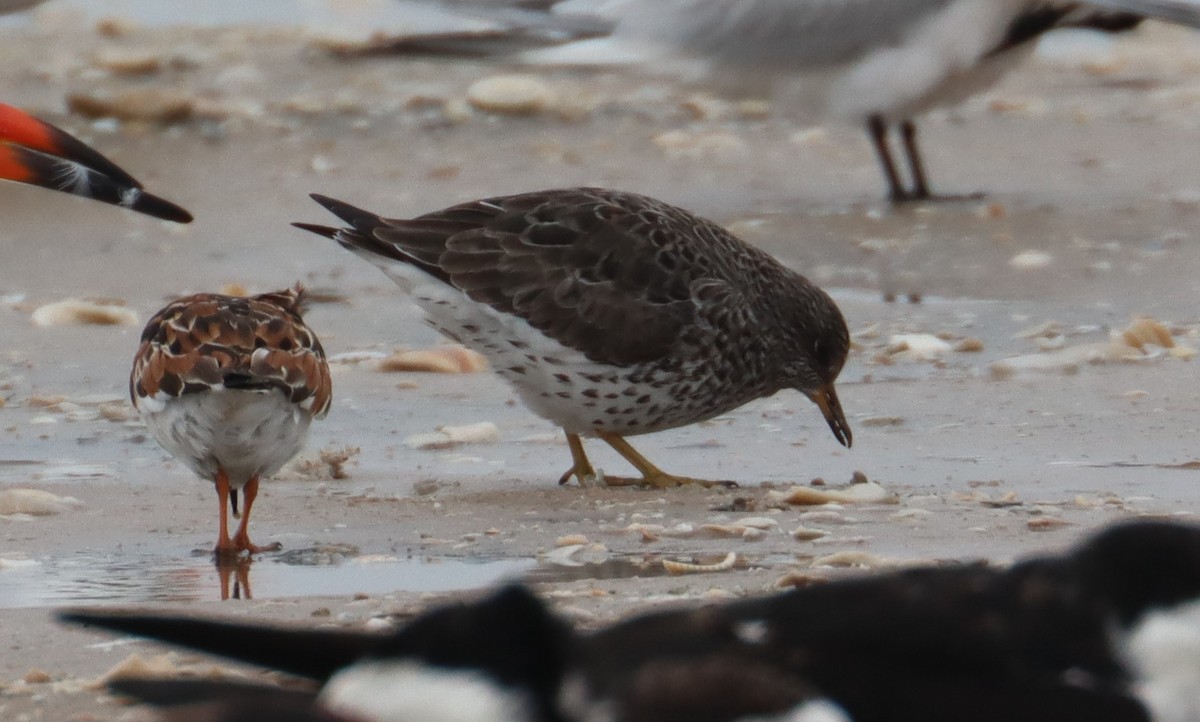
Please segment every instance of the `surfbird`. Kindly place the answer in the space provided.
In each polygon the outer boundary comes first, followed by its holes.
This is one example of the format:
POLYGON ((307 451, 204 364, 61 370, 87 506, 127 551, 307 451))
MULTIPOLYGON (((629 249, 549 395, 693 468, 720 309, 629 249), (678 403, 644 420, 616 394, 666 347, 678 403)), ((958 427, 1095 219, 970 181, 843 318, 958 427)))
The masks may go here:
POLYGON ((319 194, 311 197, 349 225, 343 229, 298 222, 297 226, 330 238, 379 267, 414 299, 431 325, 449 337, 484 354, 531 410, 564 428, 574 463, 559 482, 575 477, 583 484, 599 477, 582 449, 582 435, 603 439, 640 472, 641 478, 600 477, 608 485, 644 484, 656 487, 712 482, 665 473, 632 448, 625 438, 700 422, 786 388, 797 389, 817 404, 838 441, 849 448, 853 439, 834 386, 850 349, 847 326, 834 300, 807 279, 717 225, 687 211, 641 195, 594 188, 572 188, 476 200, 410 219, 388 219, 319 194))
POLYGON ((261 478, 273 474, 302 449, 312 419, 324 417, 331 403, 331 380, 322 345, 301 318, 302 286, 248 297, 204 293, 177 299, 155 314, 144 329, 129 381, 132 401, 159 444, 199 476, 214 481, 219 498, 219 533, 215 551, 218 559, 270 550, 250 543, 248 525, 261 478), (227 510, 241 520, 235 535, 229 537, 227 510), (244 493, 244 509, 238 513, 238 491, 244 493))
POLYGON ((68 193, 127 208, 156 218, 182 223, 189 223, 193 218, 188 211, 166 200, 145 191, 142 184, 106 157, 64 131, 12 106, 0 104, 0 178, 68 193))

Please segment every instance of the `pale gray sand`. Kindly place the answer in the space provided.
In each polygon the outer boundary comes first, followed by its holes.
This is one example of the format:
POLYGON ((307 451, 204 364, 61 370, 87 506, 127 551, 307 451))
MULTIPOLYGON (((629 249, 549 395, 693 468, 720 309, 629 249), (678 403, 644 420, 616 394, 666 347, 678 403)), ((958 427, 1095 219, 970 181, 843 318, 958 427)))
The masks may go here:
MULTIPOLYGON (((1193 513, 1197 508, 1195 364, 1151 346, 1142 360, 1067 366, 1009 377, 990 370, 1001 359, 1104 341, 1142 313, 1162 321, 1180 346, 1200 346, 1198 298, 1200 183, 1195 161, 1200 41, 1158 27, 1116 45, 1043 56, 988 96, 923 124, 931 173, 939 190, 989 190, 981 203, 892 211, 883 205, 874 161, 857 128, 810 129, 650 81, 613 74, 543 73, 559 110, 517 119, 463 111, 468 86, 498 68, 379 59, 338 61, 286 29, 125 27, 107 38, 87 22, 65 23, 49 4, 32 23, 0 26, 0 40, 10 51, 0 96, 76 131, 198 219, 182 230, 62 195, 7 184, 0 195, 0 324, 6 340, 0 362, 0 489, 35 488, 83 502, 55 516, 0 518, 0 715, 8 719, 127 719, 131 713, 70 681, 93 678, 143 645, 90 646, 104 638, 55 626, 46 608, 73 603, 146 603, 259 617, 356 623, 423 602, 423 593, 472 587, 530 570, 568 613, 592 624, 653 602, 768 591, 789 572, 832 577, 849 571, 809 567, 814 559, 849 551, 876 568, 890 560, 1007 559, 1061 545, 1096 526, 1133 513, 1193 513), (438 343, 386 277, 332 244, 287 227, 290 220, 327 221, 305 194, 316 191, 399 216, 491 194, 573 184, 604 184, 659 196, 726 223, 831 289, 860 344, 839 384, 856 442, 849 452, 836 445, 811 402, 786 392, 700 426, 634 440, 638 448, 667 470, 738 479, 739 491, 582 490, 554 485, 570 458, 555 429, 526 411, 493 376, 381 374, 369 362, 336 365, 334 411, 314 428, 309 450, 359 447, 345 479, 303 479, 295 471, 268 485, 255 511, 256 539, 281 541, 287 551, 331 544, 358 548, 338 566, 290 565, 266 556, 249 570, 254 602, 218 604, 219 579, 201 554, 215 537, 215 495, 143 436, 123 398, 139 326, 37 328, 29 321, 33 309, 71 296, 120 299, 143 321, 171 295, 237 283, 256 291, 300 280, 345 299, 317 305, 307 317, 332 355, 438 343), (172 128, 88 122, 64 113, 66 93, 116 92, 138 87, 179 92, 194 103, 198 119, 172 128), (830 509, 770 508, 763 483, 846 482, 856 470, 881 483, 899 502, 830 509), (476 421, 495 423, 500 440, 444 450, 413 450, 407 438, 476 421), (920 362, 887 347, 897 333, 942 334, 950 345, 977 338, 983 349, 920 362), (662 577, 660 558, 720 557, 739 554, 733 571, 688 577, 662 577), (120 77, 98 68, 121 54, 157 58, 163 67, 145 77, 120 77), (581 535, 594 547, 537 559, 581 535), (68 684, 17 684, 34 668, 68 684), (792 538, 798 526, 829 532, 819 543, 792 538), (921 304, 883 302, 884 291, 921 296, 921 304), (747 517, 761 532, 724 536, 747 517)), ((592 444, 598 466, 624 474, 621 460, 592 444)))

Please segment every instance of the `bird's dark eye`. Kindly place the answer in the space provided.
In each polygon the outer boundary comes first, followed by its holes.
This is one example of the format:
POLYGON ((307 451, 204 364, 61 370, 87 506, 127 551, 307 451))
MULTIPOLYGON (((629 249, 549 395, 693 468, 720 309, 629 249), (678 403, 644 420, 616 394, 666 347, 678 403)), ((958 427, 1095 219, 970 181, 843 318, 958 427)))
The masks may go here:
POLYGON ((812 351, 813 357, 817 363, 819 368, 829 369, 838 362, 835 356, 835 346, 825 342, 823 343, 819 338, 813 341, 812 351))

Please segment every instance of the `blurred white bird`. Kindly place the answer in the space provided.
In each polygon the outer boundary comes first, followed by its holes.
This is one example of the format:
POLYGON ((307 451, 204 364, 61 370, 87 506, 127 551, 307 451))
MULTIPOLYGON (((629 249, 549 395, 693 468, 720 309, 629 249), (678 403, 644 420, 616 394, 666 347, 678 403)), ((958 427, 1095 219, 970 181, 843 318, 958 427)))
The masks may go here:
POLYGON ((466 8, 496 20, 504 30, 407 38, 393 49, 406 52, 482 55, 508 54, 520 63, 602 65, 637 63, 658 70, 687 61, 712 75, 734 77, 743 89, 802 78, 822 88, 813 108, 823 114, 866 124, 894 202, 933 199, 917 143, 914 117, 937 107, 956 103, 988 87, 1033 50, 1037 37, 1060 27, 1091 28, 1112 32, 1132 29, 1147 17, 1200 28, 1200 3, 1189 0, 560 0, 444 0, 444 5, 466 8), (908 161, 910 181, 906 186, 890 149, 888 134, 897 128, 908 161))

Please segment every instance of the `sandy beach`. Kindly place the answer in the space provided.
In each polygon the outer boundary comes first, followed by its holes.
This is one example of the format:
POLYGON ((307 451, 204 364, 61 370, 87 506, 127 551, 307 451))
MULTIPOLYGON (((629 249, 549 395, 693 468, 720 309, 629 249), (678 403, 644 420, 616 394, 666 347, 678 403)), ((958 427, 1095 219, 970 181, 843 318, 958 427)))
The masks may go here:
MULTIPOLYGON (((6 183, 0 197, 0 593, 0 717, 9 720, 138 720, 148 716, 102 694, 92 682, 133 654, 152 659, 162 648, 56 625, 53 608, 78 605, 138 606, 310 624, 361 625, 374 618, 400 621, 426 605, 508 579, 528 579, 571 619, 593 626, 654 605, 690 604, 917 563, 1006 562, 1026 554, 1062 548, 1098 526, 1137 514, 1192 516, 1200 507, 1195 350, 1200 344, 1200 169, 1200 36, 1152 24, 1114 43, 1075 38, 1049 46, 989 94, 928 118, 921 127, 935 190, 987 192, 981 201, 891 209, 866 139, 857 127, 809 125, 773 107, 628 73, 538 70, 541 104, 522 116, 491 112, 470 101, 472 84, 515 69, 476 63, 337 55, 330 46, 355 38, 281 24, 181 24, 118 16, 108 20, 54 3, 0 26, 6 58, 0 96, 77 134, 197 218, 181 228, 59 194, 6 183), (383 372, 379 361, 394 351, 443 343, 385 276, 332 243, 287 225, 330 220, 306 195, 317 191, 393 216, 413 215, 477 197, 569 185, 602 185, 654 195, 719 221, 830 290, 848 320, 856 345, 838 385, 856 443, 840 448, 809 400, 788 391, 705 423, 633 440, 638 449, 669 472, 737 480, 739 489, 599 489, 555 484, 571 458, 559 430, 531 414, 493 374, 383 372), (220 602, 221 579, 206 555, 216 535, 216 494, 150 439, 127 400, 127 378, 142 323, 171 297, 194 291, 265 291, 300 280, 318 300, 306 317, 333 360, 334 404, 328 419, 314 425, 306 454, 266 484, 255 509, 255 540, 284 547, 249 564, 236 601, 220 602), (114 305, 125 324, 38 325, 37 309, 71 298, 114 305), (802 507, 784 499, 793 488, 838 489, 856 478, 878 486, 862 501, 802 507), (134 91, 152 120, 87 118, 80 113, 134 91), (661 560, 713 563, 733 554, 732 569, 668 576, 661 560), (432 434, 464 428, 465 441, 432 443, 432 434)), ((212 673, 212 660, 176 652, 152 663, 168 672, 212 673)), ((611 474, 629 474, 621 458, 592 442, 593 461, 611 474)))

